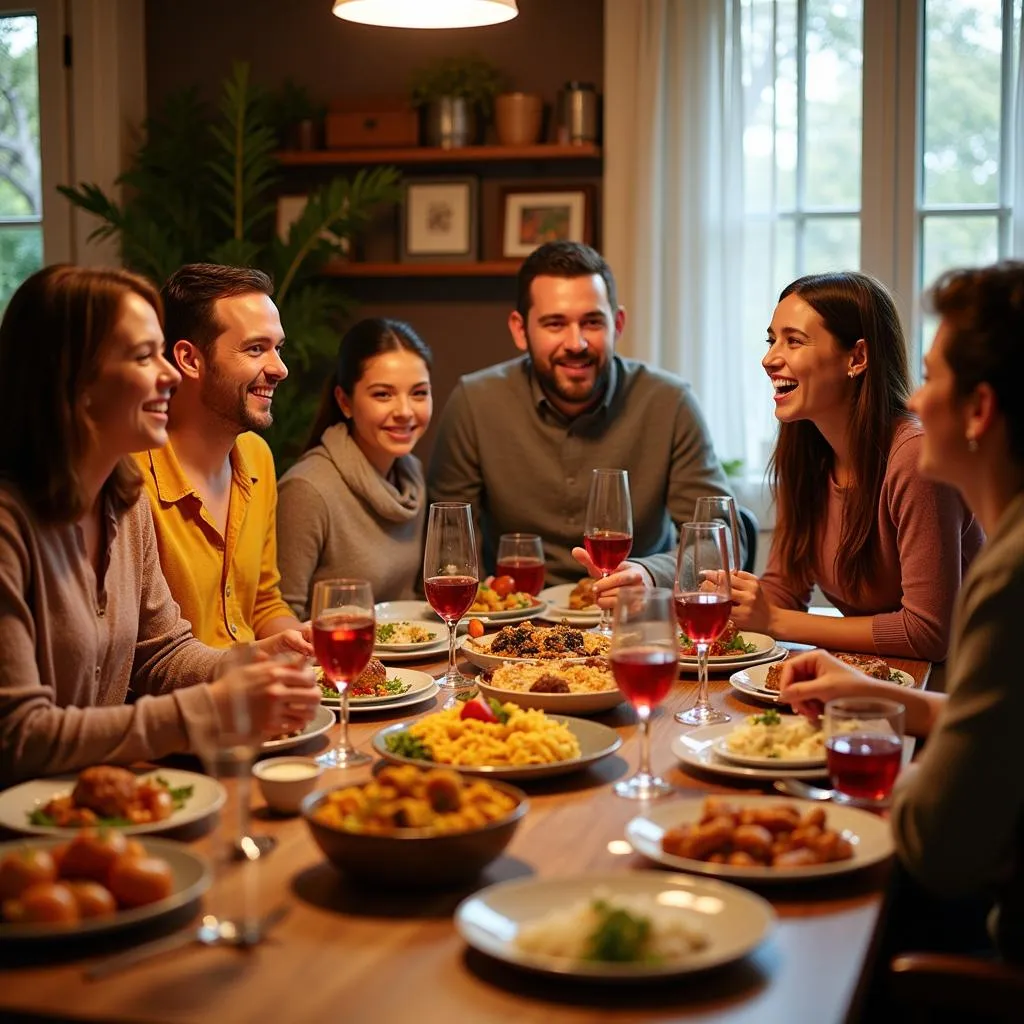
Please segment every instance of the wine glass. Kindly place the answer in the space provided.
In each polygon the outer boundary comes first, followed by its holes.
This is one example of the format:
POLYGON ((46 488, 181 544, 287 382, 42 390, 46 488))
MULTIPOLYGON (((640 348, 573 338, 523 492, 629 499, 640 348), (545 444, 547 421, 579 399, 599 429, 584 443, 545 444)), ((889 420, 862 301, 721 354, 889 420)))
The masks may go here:
POLYGON ((617 795, 633 799, 652 799, 672 792, 672 787, 659 777, 652 775, 650 767, 650 718, 653 710, 666 696, 678 672, 678 640, 672 604, 673 592, 666 588, 624 587, 620 591, 614 612, 610 657, 611 668, 619 688, 635 709, 640 725, 640 761, 637 773, 630 778, 616 783, 614 789, 617 795))
POLYGON ((479 568, 471 505, 467 503, 442 502, 430 504, 423 569, 424 588, 427 601, 449 628, 449 656, 447 672, 437 683, 443 688, 452 691, 471 685, 456 668, 456 629, 459 621, 475 600, 479 583, 479 568))
POLYGON ((368 763, 370 756, 355 749, 350 742, 348 733, 349 711, 349 688, 365 669, 372 655, 375 641, 375 607, 370 583, 362 579, 324 579, 314 583, 311 610, 314 651, 326 678, 340 694, 339 720, 340 724, 338 745, 317 758, 318 763, 331 767, 345 768, 368 763))
MULTIPOLYGON (((598 468, 593 470, 584 529, 584 546, 591 559, 600 570, 603 578, 615 571, 631 550, 633 534, 632 515, 627 470, 598 468)), ((611 613, 609 609, 602 609, 598 631, 607 636, 611 635, 611 613)))
POLYGON ((903 749, 905 706, 897 701, 867 697, 851 697, 831 700, 825 704, 822 725, 825 738, 827 766, 835 791, 834 801, 868 807, 887 806, 901 764, 903 749))
POLYGON ((545 578, 545 562, 541 538, 536 533, 503 533, 499 539, 496 567, 496 576, 507 575, 515 581, 515 590, 535 596, 543 589, 545 578))
POLYGON ((697 499, 693 517, 694 522, 722 522, 726 527, 726 538, 730 571, 737 572, 742 568, 742 554, 735 500, 732 496, 723 495, 703 496, 697 499))
POLYGON ((698 671, 698 696, 693 708, 675 715, 677 721, 690 725, 705 725, 728 721, 730 716, 711 707, 708 697, 708 646, 722 633, 728 621, 732 606, 731 586, 725 524, 719 522, 690 522, 682 525, 677 562, 675 597, 676 616, 680 627, 697 649, 698 671))

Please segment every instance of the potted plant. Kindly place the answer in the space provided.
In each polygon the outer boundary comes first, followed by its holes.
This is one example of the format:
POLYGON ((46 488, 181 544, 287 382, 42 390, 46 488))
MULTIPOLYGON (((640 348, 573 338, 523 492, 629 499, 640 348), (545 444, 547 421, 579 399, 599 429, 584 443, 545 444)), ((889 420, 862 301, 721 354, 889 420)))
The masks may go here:
POLYGON ((223 84, 220 103, 214 111, 199 100, 195 88, 170 96, 159 112, 147 119, 144 138, 128 170, 117 180, 126 187, 124 200, 119 205, 94 184, 57 187, 74 204, 102 221, 88 238, 117 237, 123 263, 160 284, 184 262, 207 262, 256 267, 270 274, 288 343, 289 380, 275 403, 275 419, 267 436, 281 472, 299 453, 335 353, 346 299, 320 272, 329 260, 344 254, 344 247, 383 203, 396 203, 400 197, 398 172, 389 166, 359 171, 351 180, 339 177, 309 194, 304 210, 280 238, 274 224, 278 186, 277 140, 265 95, 250 85, 248 64, 236 63, 223 84))
POLYGON ((282 84, 278 89, 268 94, 266 98, 268 120, 278 139, 280 148, 287 150, 311 150, 321 148, 326 107, 314 101, 306 87, 289 77, 282 84))
POLYGON ((490 118, 495 97, 502 88, 502 75, 494 65, 477 55, 449 56, 414 72, 412 80, 412 104, 423 110, 424 139, 427 145, 449 148, 465 146, 478 140, 481 126, 490 118))

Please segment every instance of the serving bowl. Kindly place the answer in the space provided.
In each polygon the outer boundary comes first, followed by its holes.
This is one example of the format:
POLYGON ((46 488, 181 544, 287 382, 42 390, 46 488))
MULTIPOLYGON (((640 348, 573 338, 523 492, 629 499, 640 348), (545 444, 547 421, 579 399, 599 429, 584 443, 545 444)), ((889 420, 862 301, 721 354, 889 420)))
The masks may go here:
POLYGON ((390 886, 421 887, 452 885, 472 880, 505 849, 528 808, 527 794, 514 786, 498 781, 489 784, 516 800, 514 808, 503 817, 466 831, 439 833, 430 829, 400 828, 386 834, 365 834, 337 829, 315 819, 314 814, 333 790, 319 791, 306 796, 300 811, 316 842, 330 862, 342 872, 355 878, 385 882, 390 886))

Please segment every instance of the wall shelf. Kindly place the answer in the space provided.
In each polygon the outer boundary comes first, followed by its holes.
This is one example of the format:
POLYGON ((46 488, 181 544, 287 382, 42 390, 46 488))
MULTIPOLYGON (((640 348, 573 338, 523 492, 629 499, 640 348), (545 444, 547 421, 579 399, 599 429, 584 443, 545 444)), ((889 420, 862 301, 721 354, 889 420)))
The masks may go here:
POLYGON ((539 144, 524 146, 510 146, 488 145, 447 149, 428 147, 294 151, 283 151, 276 154, 281 166, 323 166, 385 163, 406 164, 458 163, 463 162, 495 162, 525 160, 546 160, 601 159, 601 148, 593 144, 539 144))
POLYGON ((513 260, 494 261, 401 263, 369 262, 365 263, 338 261, 327 264, 322 271, 324 275, 342 277, 382 278, 392 277, 511 277, 517 273, 521 262, 513 260))

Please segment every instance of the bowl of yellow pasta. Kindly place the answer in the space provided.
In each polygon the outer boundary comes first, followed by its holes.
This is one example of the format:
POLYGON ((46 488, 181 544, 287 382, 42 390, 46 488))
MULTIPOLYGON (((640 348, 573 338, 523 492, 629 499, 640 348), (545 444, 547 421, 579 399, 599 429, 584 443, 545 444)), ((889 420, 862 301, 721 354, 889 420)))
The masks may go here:
POLYGON ((329 861, 346 876, 401 887, 454 885, 472 880, 506 848, 529 805, 524 792, 504 782, 467 778, 450 769, 425 769, 410 765, 383 764, 369 782, 313 793, 302 804, 302 814, 314 839, 329 861))

